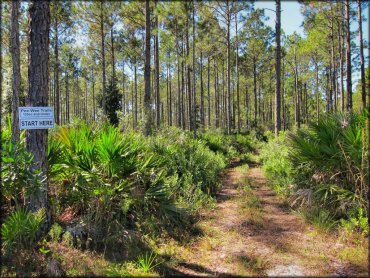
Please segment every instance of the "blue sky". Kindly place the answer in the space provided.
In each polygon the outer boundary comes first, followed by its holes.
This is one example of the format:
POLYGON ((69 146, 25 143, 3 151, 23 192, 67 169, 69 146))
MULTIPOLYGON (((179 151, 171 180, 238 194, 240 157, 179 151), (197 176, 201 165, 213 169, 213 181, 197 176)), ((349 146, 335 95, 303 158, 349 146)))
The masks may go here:
MULTIPOLYGON (((281 4, 282 13, 281 14, 281 20, 282 28, 287 35, 292 34, 295 30, 298 34, 303 35, 303 30, 300 26, 303 20, 303 16, 300 12, 300 5, 295 1, 282 1, 281 4)), ((255 8, 266 8, 265 13, 269 18, 267 24, 274 29, 275 27, 275 13, 271 10, 275 10, 275 1, 255 1, 255 8)))
MULTIPOLYGON (((281 1, 281 7, 282 11, 281 16, 282 29, 284 30, 287 35, 291 34, 295 31, 299 34, 303 36, 303 27, 300 26, 303 20, 303 17, 300 11, 300 4, 296 1, 281 1)), ((275 1, 255 1, 255 8, 266 8, 265 13, 269 18, 267 24, 274 28, 275 28, 275 14, 272 10, 275 10, 275 1), (267 9, 272 9, 268 11, 267 9)), ((368 21, 363 22, 363 39, 369 42, 369 32, 368 21)), ((369 13, 369 6, 364 10, 362 12, 362 16, 367 18, 367 16, 369 13)), ((353 22, 350 30, 357 30, 357 22, 353 22)), ((357 12, 357 5, 356 10, 357 12)))
MULTIPOLYGON (((282 13, 281 14, 281 20, 282 28, 287 35, 291 34, 295 31, 302 36, 304 36, 303 31, 303 27, 301 27, 303 17, 300 11, 300 4, 296 1, 282 1, 281 4, 282 13)), ((275 26, 275 13, 270 10, 275 10, 275 1, 255 1, 255 8, 265 8, 265 15, 269 17, 269 20, 267 21, 267 25, 271 26, 274 30, 275 26)), ((363 31, 363 37, 364 41, 369 42, 369 28, 368 24, 369 6, 364 10, 362 12, 362 17, 367 19, 362 25, 363 31)), ((355 88, 357 81, 360 77, 360 72, 353 72, 352 76, 354 81, 353 88, 355 88)), ((351 23, 351 30, 355 32, 358 28, 357 20, 351 23)), ((365 64, 366 65, 368 64, 368 60, 366 57, 369 52, 365 50, 365 64)), ((358 36, 352 40, 358 45, 359 44, 359 40, 358 36)), ((356 12, 357 10, 357 4, 353 3, 352 5, 356 5, 356 12)))

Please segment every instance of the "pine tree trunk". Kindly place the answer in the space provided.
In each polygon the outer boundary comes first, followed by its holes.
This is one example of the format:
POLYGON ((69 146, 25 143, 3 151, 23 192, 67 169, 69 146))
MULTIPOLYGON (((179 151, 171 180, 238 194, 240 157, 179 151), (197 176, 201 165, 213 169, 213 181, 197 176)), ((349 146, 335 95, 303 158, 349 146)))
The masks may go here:
POLYGON ((169 126, 172 126, 172 121, 173 123, 172 116, 172 105, 173 101, 172 96, 172 84, 171 80, 172 80, 170 68, 168 69, 169 75, 169 108, 168 106, 169 112, 169 126))
POLYGON ((214 79, 215 77, 214 84, 214 95, 215 103, 214 101, 215 107, 215 127, 218 128, 219 126, 219 112, 218 114, 219 109, 218 88, 218 75, 216 63, 216 59, 214 59, 214 72, 215 70, 214 79))
MULTIPOLYGON (((3 100, 2 102, 3 88, 3 74, 2 76, 3 68, 3 55, 0 55, 0 111, 3 111, 2 110, 2 106, 3 100)), ((3 43, 3 39, 2 34, 3 28, 0 28, 0 52, 1 54, 3 49, 2 47, 3 43)), ((0 2, 0 26, 2 26, 2 2, 0 2)), ((0 151, 2 151, 2 138, 0 135, 0 151)), ((2 113, 0 112, 0 123, 2 123, 2 113)))
MULTIPOLYGON (((155 77, 156 97, 156 125, 158 129, 160 125, 160 91, 159 74, 160 76, 159 67, 159 38, 158 40, 159 34, 159 30, 158 15, 156 15, 155 18, 155 27, 157 31, 155 35, 155 73, 155 77)), ((158 0, 155 1, 155 6, 157 6, 157 4, 158 0)))
POLYGON ((66 71, 66 78, 65 82, 66 90, 66 104, 65 102, 66 108, 66 122, 69 123, 70 123, 70 111, 69 96, 70 98, 69 93, 69 75, 67 69, 66 71))
POLYGON ((282 68, 281 89, 281 102, 282 116, 282 120, 283 130, 287 129, 286 128, 286 119, 285 102, 285 90, 284 86, 285 74, 285 65, 284 60, 283 58, 282 64, 282 68))
POLYGON ((254 118, 253 127, 256 127, 257 125, 257 91, 257 80, 256 63, 256 59, 257 58, 253 57, 253 81, 254 99, 254 118))
POLYGON ((280 57, 281 50, 280 43, 281 15, 281 5, 280 0, 276 0, 276 24, 275 28, 276 44, 275 57, 276 61, 275 68, 276 75, 275 92, 275 132, 276 136, 278 135, 281 129, 281 84, 280 86, 281 78, 281 55, 280 57))
POLYGON ((145 84, 144 95, 144 109, 145 125, 144 134, 148 137, 151 133, 151 120, 150 97, 150 90, 151 92, 150 83, 150 37, 151 39, 150 30, 150 5, 149 0, 146 0, 145 11, 145 57, 144 80, 145 84))
POLYGON ((189 20, 187 15, 186 24, 186 58, 187 70, 187 85, 186 89, 187 93, 188 100, 187 98, 188 104, 187 111, 188 127, 191 132, 192 130, 193 125, 192 120, 192 105, 191 78, 191 69, 189 61, 188 62, 190 52, 189 35, 189 20))
POLYGON ((296 52, 296 48, 294 45, 294 62, 295 68, 294 72, 295 76, 295 86, 296 104, 296 123, 298 128, 300 128, 301 121, 300 108, 301 110, 300 99, 300 95, 298 85, 299 87, 298 74, 298 69, 296 52))
POLYGON ((12 1, 11 24, 11 47, 10 49, 12 57, 13 81, 12 87, 13 91, 12 100, 12 142, 18 142, 20 134, 19 125, 19 119, 18 110, 19 106, 20 84, 21 79, 20 64, 20 51, 19 28, 19 15, 20 1, 16 0, 12 1))
POLYGON ((181 97, 181 107, 182 117, 181 115, 182 121, 182 127, 185 131, 186 127, 187 120, 186 116, 187 112, 186 107, 186 99, 185 80, 185 65, 183 60, 181 63, 181 92, 182 90, 181 97))
POLYGON ((203 54, 201 50, 200 57, 200 91, 201 95, 200 96, 201 102, 200 109, 201 125, 204 130, 205 124, 204 101, 204 95, 203 78, 203 54))
POLYGON ((85 77, 85 90, 84 105, 84 118, 86 123, 89 120, 87 116, 88 114, 87 108, 88 92, 87 80, 85 77))
POLYGON ((125 64, 123 60, 122 65, 122 111, 124 116, 126 113, 126 97, 125 93, 126 95, 125 86, 126 86, 125 83, 126 83, 125 76, 125 64))
POLYGON ((169 65, 167 62, 166 77, 166 98, 167 114, 167 125, 170 126, 170 114, 169 109, 170 111, 169 98, 169 65))
POLYGON ((350 29, 350 17, 349 19, 350 13, 350 5, 349 0, 346 0, 345 5, 345 11, 346 31, 346 65, 347 63, 346 69, 346 73, 347 81, 346 79, 347 87, 347 111, 351 111, 352 109, 352 79, 351 74, 352 76, 351 63, 351 47, 350 42, 351 44, 350 29))
POLYGON ((59 40, 58 21, 58 17, 56 14, 55 21, 55 40, 54 51, 55 59, 54 78, 55 82, 54 87, 54 92, 55 100, 54 98, 55 108, 55 118, 56 124, 60 125, 60 100, 59 79, 59 44, 58 46, 59 40))
POLYGON ((361 86, 362 106, 363 111, 366 107, 366 90, 365 75, 365 71, 364 58, 363 49, 362 28, 362 23, 361 4, 361 0, 357 0, 358 8, 358 16, 359 34, 359 38, 360 54, 361 74, 361 86))
POLYGON ((341 26, 339 20, 338 22, 338 33, 339 37, 338 41, 339 59, 339 73, 340 77, 339 82, 339 87, 341 99, 341 111, 344 112, 344 95, 343 76, 343 54, 342 37, 341 26))
MULTIPOLYGON (((28 50, 29 54, 29 64, 28 68, 29 84, 29 89, 27 101, 27 106, 48 106, 49 69, 48 65, 49 53, 49 40, 50 18, 50 12, 49 1, 30 1, 29 6, 29 46, 28 50)), ((47 177, 48 163, 47 158, 48 132, 47 128, 38 130, 28 130, 26 141, 27 149, 34 157, 33 164, 31 168, 36 171, 40 170, 45 177, 47 177)), ((47 224, 50 225, 51 218, 48 201, 48 182, 46 178, 42 181, 42 185, 37 195, 33 194, 27 197, 27 207, 32 211, 36 211, 41 208, 45 208, 47 224)))
POLYGON ((226 109, 226 113, 227 119, 226 117, 227 125, 227 134, 231 134, 231 123, 230 125, 231 117, 231 101, 230 103, 231 97, 231 55, 230 34, 230 28, 231 22, 230 13, 231 13, 229 4, 229 0, 227 0, 227 98, 226 109))
POLYGON ((177 118, 177 125, 180 129, 182 126, 182 108, 181 93, 181 89, 180 70, 180 60, 179 53, 177 53, 177 108, 178 106, 177 110, 178 110, 176 114, 177 118))
POLYGON ((334 48, 334 25, 332 5, 331 7, 332 14, 331 21, 331 62, 332 66, 331 83, 333 101, 331 101, 332 106, 332 110, 337 111, 337 97, 336 78, 336 68, 334 48), (334 105, 333 103, 334 100, 334 105))
POLYGON ((114 42, 114 27, 113 18, 112 18, 111 35, 111 45, 112 61, 112 84, 114 84, 116 77, 115 59, 115 55, 114 42))
POLYGON ((136 62, 135 60, 134 71, 134 105, 133 104, 134 110, 134 117, 133 119, 134 123, 133 125, 135 130, 137 128, 138 114, 138 88, 137 71, 137 67, 136 62))
POLYGON ((95 68, 91 67, 92 86, 92 119, 94 122, 96 118, 96 114, 95 97, 95 84, 94 69, 95 68))
POLYGON ((210 90, 210 59, 208 56, 208 66, 207 83, 208 87, 207 85, 208 99, 207 99, 208 101, 208 128, 210 128, 211 124, 211 107, 210 90))
POLYGON ((249 96, 248 88, 248 84, 246 82, 245 86, 244 103, 244 107, 246 107, 245 120, 246 125, 249 126, 250 122, 249 123, 250 116, 249 118, 250 113, 249 96))
POLYGON ((305 81, 304 86, 304 96, 305 105, 304 107, 305 111, 304 115, 305 113, 305 123, 308 124, 308 95, 307 88, 307 84, 305 81))
POLYGON ((105 115, 107 114, 106 105, 106 69, 105 62, 106 64, 105 57, 105 42, 104 25, 103 6, 105 0, 101 0, 100 3, 100 27, 101 43, 102 71, 102 101, 103 111, 105 115))
POLYGON ((237 103, 237 111, 238 129, 238 133, 242 132, 241 131, 241 122, 240 103, 240 90, 239 85, 240 87, 239 80, 239 58, 238 33, 238 29, 237 25, 238 21, 237 18, 237 14, 235 17, 235 22, 236 40, 236 85, 237 103))
POLYGON ((319 120, 320 116, 320 112, 319 91, 319 72, 318 63, 316 59, 315 63, 316 75, 316 87, 315 85, 316 93, 316 113, 317 123, 319 120))
POLYGON ((192 0, 192 36, 193 40, 192 45, 192 70, 193 76, 192 74, 193 79, 192 98, 192 125, 193 123, 192 129, 194 133, 195 134, 197 126, 196 119, 197 106, 196 99, 196 74, 195 67, 196 69, 195 56, 195 5, 194 0, 192 0))

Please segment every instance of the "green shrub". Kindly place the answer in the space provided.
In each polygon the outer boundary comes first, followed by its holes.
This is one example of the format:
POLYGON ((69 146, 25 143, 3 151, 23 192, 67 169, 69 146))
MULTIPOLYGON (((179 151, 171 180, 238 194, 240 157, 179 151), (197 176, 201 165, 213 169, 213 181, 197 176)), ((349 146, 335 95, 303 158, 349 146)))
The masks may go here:
POLYGON ((207 131, 203 133, 199 134, 200 139, 205 142, 207 147, 214 152, 219 153, 223 155, 228 159, 237 158, 237 157, 244 158, 244 156, 255 149, 257 144, 257 140, 255 134, 245 135, 239 134, 231 135, 227 135, 223 134, 219 131, 207 131))
POLYGON ((184 226, 191 215, 206 204, 214 202, 212 195, 220 188, 221 184, 218 178, 220 171, 225 168, 229 159, 240 152, 247 153, 251 148, 249 136, 226 136, 216 132, 199 133, 195 139, 194 134, 177 128, 164 128, 148 138, 133 131, 121 132, 116 128, 108 124, 87 126, 84 122, 76 121, 69 127, 60 127, 51 134, 48 156, 50 169, 52 173, 52 183, 58 190, 59 194, 54 201, 60 210, 68 206, 76 206, 82 213, 83 219, 94 233, 95 239, 99 238, 103 240, 111 236, 110 233, 126 226, 134 226, 146 233, 173 225, 184 226))
POLYGON ((289 158, 289 148, 286 143, 286 133, 281 132, 279 136, 271 140, 263 146, 260 155, 260 160, 263 165, 263 169, 267 177, 272 185, 274 190, 279 194, 287 195, 291 194, 289 186, 293 183, 293 165, 289 158))
POLYGON ((348 232, 350 233, 355 232, 359 232, 365 235, 365 236, 369 234, 369 230, 368 219, 365 214, 362 208, 352 208, 348 213, 348 219, 340 219, 340 223, 343 228, 348 232))
POLYGON ((68 231, 66 232, 62 235, 62 242, 66 244, 68 246, 72 247, 73 245, 73 235, 68 231))
POLYGON ((367 187, 365 183, 368 174, 366 170, 367 160, 366 153, 367 149, 365 131, 365 119, 364 115, 336 113, 338 114, 328 114, 321 117, 318 123, 311 123, 305 128, 287 134, 282 134, 277 138, 270 140, 261 153, 261 159, 265 172, 276 190, 289 195, 300 189, 305 189, 313 191, 314 202, 308 212, 308 220, 320 226, 326 226, 327 230, 338 223, 338 219, 343 218, 342 225, 352 230, 356 227, 361 230, 366 227, 361 224, 367 215, 366 206, 366 195, 367 187), (348 208, 362 208, 363 216, 351 216, 348 208))
POLYGON ((6 253, 10 253, 18 250, 22 248, 30 248, 34 246, 36 239, 37 234, 45 218, 45 209, 41 209, 34 213, 30 212, 23 208, 21 208, 11 213, 12 214, 7 218, 6 218, 4 223, 2 224, 1 229, 2 247, 6 253))
POLYGON ((63 232, 63 228, 57 223, 54 223, 50 229, 49 234, 51 241, 55 242, 59 242, 59 241, 61 238, 63 232))
POLYGON ((226 165, 224 156, 220 153, 215 153, 208 148, 206 142, 202 140, 192 138, 192 134, 173 129, 173 130, 160 134, 153 138, 152 145, 153 151, 164 159, 164 164, 168 175, 177 177, 177 183, 174 192, 175 196, 185 203, 188 208, 195 210, 209 200, 208 196, 218 190, 219 184, 217 180, 218 174, 226 165))
POLYGON ((17 207, 24 202, 25 197, 35 193, 39 188, 43 179, 41 172, 33 170, 31 168, 33 157, 26 149, 25 138, 24 132, 22 132, 20 139, 17 143, 10 142, 10 138, 3 136, 2 149, 2 154, 1 158, 2 162, 1 176, 2 182, 2 196, 8 201, 13 200, 17 207))
POLYGON ((316 195, 320 198, 319 202, 321 202, 328 206, 336 206, 332 209, 337 209, 342 206, 347 202, 354 202, 366 209, 366 186, 365 182, 367 174, 366 167, 367 163, 366 158, 365 128, 365 117, 357 114, 329 114, 321 118, 319 122, 309 124, 308 128, 298 130, 297 133, 291 133, 289 137, 289 143, 291 147, 290 158, 291 162, 295 165, 300 165, 296 175, 305 178, 299 183, 315 187, 316 195))

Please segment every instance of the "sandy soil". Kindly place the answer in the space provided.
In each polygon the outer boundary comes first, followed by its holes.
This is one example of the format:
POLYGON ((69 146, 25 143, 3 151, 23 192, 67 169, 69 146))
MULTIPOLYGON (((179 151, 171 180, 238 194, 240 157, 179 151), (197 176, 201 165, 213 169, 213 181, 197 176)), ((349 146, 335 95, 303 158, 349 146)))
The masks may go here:
POLYGON ((263 173, 258 166, 253 166, 247 172, 239 167, 229 169, 225 176, 225 186, 219 194, 216 208, 203 213, 199 226, 204 231, 204 235, 200 237, 189 246, 185 246, 179 254, 181 262, 176 265, 176 275, 217 276, 338 276, 364 276, 368 274, 366 267, 353 264, 339 259, 338 254, 345 246, 335 237, 317 232, 314 228, 306 224, 287 207, 282 200, 275 195, 268 186, 263 173), (247 195, 240 189, 247 183, 252 190, 247 195), (247 202, 252 197, 257 200, 256 204, 248 207, 247 202))

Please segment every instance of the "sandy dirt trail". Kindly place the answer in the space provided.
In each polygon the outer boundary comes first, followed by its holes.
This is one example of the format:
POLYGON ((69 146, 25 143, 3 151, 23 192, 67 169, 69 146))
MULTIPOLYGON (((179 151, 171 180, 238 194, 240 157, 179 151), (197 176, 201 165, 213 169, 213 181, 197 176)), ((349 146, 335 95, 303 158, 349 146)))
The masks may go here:
POLYGON ((267 181, 261 169, 257 166, 252 166, 249 170, 238 167, 230 168, 225 175, 224 180, 225 184, 217 198, 217 206, 212 210, 204 212, 199 227, 204 231, 204 235, 182 250, 180 262, 176 267, 176 275, 217 276, 302 276, 360 276, 367 275, 367 269, 339 260, 337 254, 343 248, 342 244, 326 235, 318 233, 315 229, 304 223, 302 219, 292 213, 284 203, 267 185, 267 181), (243 189, 246 184, 249 189, 247 193, 243 189))

